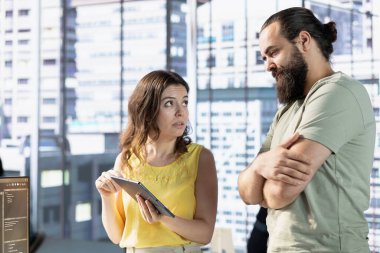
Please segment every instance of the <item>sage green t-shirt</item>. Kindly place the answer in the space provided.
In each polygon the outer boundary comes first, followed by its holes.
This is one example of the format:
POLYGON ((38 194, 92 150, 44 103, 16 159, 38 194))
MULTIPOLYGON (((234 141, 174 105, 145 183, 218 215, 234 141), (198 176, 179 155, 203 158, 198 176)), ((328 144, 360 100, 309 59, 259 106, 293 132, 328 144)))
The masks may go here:
POLYGON ((332 153, 318 170, 312 180, 294 202, 281 209, 268 209, 267 225, 269 233, 268 252, 349 252, 356 253, 369 252, 368 239, 368 224, 364 216, 364 211, 369 207, 370 185, 370 174, 373 163, 375 136, 375 122, 372 105, 367 92, 361 84, 341 72, 336 73, 320 80, 313 86, 305 99, 284 107, 278 111, 261 150, 262 153, 278 145, 295 132, 299 132, 303 137, 319 143, 330 149, 332 153))

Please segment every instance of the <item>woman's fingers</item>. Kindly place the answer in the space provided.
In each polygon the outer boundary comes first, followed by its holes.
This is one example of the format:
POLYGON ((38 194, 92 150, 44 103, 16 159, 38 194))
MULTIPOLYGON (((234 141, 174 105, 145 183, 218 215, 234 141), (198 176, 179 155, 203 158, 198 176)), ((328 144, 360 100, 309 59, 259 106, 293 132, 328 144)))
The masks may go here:
POLYGON ((150 213, 154 221, 155 219, 155 221, 159 220, 160 216, 160 213, 159 212, 155 207, 150 201, 147 200, 145 201, 148 207, 150 213))
POLYGON ((111 175, 120 175, 120 173, 112 169, 101 173, 103 174, 95 181, 95 185, 96 187, 100 192, 101 193, 106 194, 113 193, 117 192, 121 190, 121 188, 111 177, 111 175))
POLYGON ((139 209, 142 216, 144 220, 148 221, 148 218, 147 218, 144 206, 144 202, 143 204, 144 201, 142 197, 138 194, 136 194, 136 200, 139 206, 139 209))
POLYGON ((139 207, 141 214, 145 221, 146 221, 149 223, 153 223, 159 221, 160 217, 160 215, 157 211, 155 207, 153 205, 149 200, 146 200, 139 195, 137 193, 136 198, 136 199, 138 202, 139 207))
POLYGON ((110 189, 111 189, 116 192, 117 191, 118 191, 122 188, 112 179, 111 175, 113 176, 117 176, 120 174, 117 174, 115 170, 111 169, 113 170, 106 171, 108 172, 104 172, 103 171, 102 176, 107 179, 105 180, 108 186, 109 184, 110 189))
POLYGON ((137 193, 136 198, 138 200, 139 208, 140 206, 140 211, 143 217, 148 223, 152 223, 153 221, 152 216, 146 203, 146 202, 150 202, 146 200, 139 195, 137 193))

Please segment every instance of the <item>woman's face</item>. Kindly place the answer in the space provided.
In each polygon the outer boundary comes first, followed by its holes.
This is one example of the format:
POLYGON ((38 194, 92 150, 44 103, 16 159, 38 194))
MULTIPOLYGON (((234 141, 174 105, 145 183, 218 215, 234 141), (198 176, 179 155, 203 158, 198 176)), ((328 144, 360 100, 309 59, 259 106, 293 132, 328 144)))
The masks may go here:
POLYGON ((157 124, 160 131, 160 138, 176 138, 182 135, 187 125, 189 115, 188 110, 188 94, 185 87, 181 85, 169 85, 163 92, 161 96, 160 108, 157 120, 157 124))

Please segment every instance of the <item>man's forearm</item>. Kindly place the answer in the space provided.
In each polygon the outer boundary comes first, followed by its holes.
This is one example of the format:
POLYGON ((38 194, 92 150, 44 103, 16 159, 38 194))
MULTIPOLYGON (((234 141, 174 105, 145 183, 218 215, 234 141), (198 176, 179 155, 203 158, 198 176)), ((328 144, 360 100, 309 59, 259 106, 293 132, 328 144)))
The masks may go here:
MULTIPOLYGON (((290 152, 295 152, 295 154, 302 154, 307 159, 301 159, 302 162, 295 166, 293 165, 289 167, 292 169, 296 169, 303 172, 301 179, 296 181, 296 184, 291 184, 282 180, 274 180, 270 178, 264 183, 263 193, 265 202, 270 208, 277 209, 282 208, 290 204, 302 193, 317 171, 328 158, 331 154, 331 151, 320 143, 306 139, 302 139, 289 149, 290 152)), ((286 171, 290 171, 285 167, 286 171)))
POLYGON ((263 191, 263 201, 260 205, 274 209, 279 209, 284 207, 288 205, 294 201, 299 194, 296 186, 285 183, 280 181, 271 180, 267 180, 264 182, 263 191))
POLYGON ((266 179, 254 171, 253 164, 249 167, 239 175, 238 182, 238 187, 240 195, 243 201, 247 204, 260 204, 263 200, 263 188, 265 180, 266 179))

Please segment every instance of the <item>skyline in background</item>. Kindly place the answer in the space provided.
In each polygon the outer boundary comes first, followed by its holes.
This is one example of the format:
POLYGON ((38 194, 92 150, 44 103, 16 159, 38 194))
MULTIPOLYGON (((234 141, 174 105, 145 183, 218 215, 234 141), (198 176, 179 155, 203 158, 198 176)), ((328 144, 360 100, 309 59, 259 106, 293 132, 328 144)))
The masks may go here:
MULTIPOLYGON (((273 79, 265 70, 258 46, 258 37, 261 25, 271 14, 290 6, 304 6, 313 10, 318 18, 324 22, 332 19, 337 23, 338 39, 334 45, 332 63, 335 71, 342 71, 362 82, 370 95, 378 124, 380 118, 379 87, 380 63, 380 3, 374 0, 267 1, 264 6, 260 0, 219 0, 207 1, 163 0, 131 1, 97 0, 88 1, 80 0, 53 1, 49 0, 0 0, 0 155, 11 173, 31 176, 32 188, 32 221, 37 230, 46 232, 47 236, 89 240, 108 240, 100 220, 100 198, 93 183, 100 173, 111 168, 118 151, 118 135, 126 125, 128 98, 139 79, 148 72, 157 69, 174 70, 183 76, 190 86, 190 114, 193 140, 213 151, 218 172, 219 196, 217 227, 231 232, 236 252, 245 252, 246 242, 253 227, 258 206, 247 206, 241 201, 237 189, 237 176, 255 158, 278 106, 273 79), (23 160, 15 164, 15 157, 23 160)), ((380 179, 379 166, 380 152, 379 131, 377 127, 375 158, 371 180, 371 203, 366 215, 370 228, 369 241, 372 252, 380 252, 380 179)))

